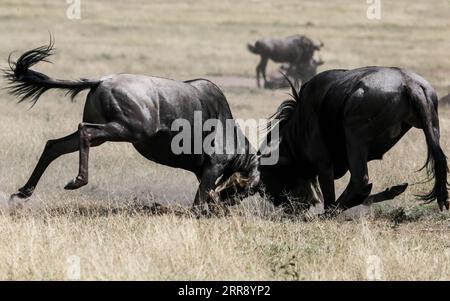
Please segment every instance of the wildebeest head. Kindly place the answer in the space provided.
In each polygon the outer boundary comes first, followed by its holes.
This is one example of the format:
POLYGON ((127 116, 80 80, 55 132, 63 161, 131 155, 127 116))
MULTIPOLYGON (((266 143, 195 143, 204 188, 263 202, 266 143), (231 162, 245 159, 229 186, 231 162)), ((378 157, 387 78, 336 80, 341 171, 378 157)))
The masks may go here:
POLYGON ((260 180, 260 173, 258 169, 259 163, 259 157, 254 154, 243 154, 241 155, 237 155, 227 163, 222 174, 216 179, 214 190, 210 191, 209 196, 216 201, 221 200, 227 204, 234 204, 239 202, 248 195, 254 194, 260 180))

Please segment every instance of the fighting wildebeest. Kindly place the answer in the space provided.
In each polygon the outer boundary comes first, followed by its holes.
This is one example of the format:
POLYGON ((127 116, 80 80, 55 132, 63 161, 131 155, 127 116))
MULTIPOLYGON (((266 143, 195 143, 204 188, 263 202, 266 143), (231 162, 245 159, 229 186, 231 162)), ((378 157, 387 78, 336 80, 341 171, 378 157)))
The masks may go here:
POLYGON ((315 44, 312 40, 304 36, 298 35, 295 35, 283 38, 278 38, 268 37, 256 41, 254 45, 248 44, 247 45, 248 50, 253 53, 262 56, 256 68, 257 85, 260 87, 260 74, 262 74, 265 86, 267 85, 266 74, 266 68, 269 59, 277 63, 288 63, 292 66, 297 66, 304 62, 310 62, 315 51, 320 49, 323 45, 323 43, 319 44, 315 44))
MULTIPOLYGON (((108 141, 132 143, 136 150, 146 158, 158 163, 190 171, 195 174, 200 183, 194 201, 194 205, 200 205, 210 200, 208 192, 215 187, 215 183, 219 175, 225 172, 239 172, 239 180, 249 188, 253 186, 252 182, 257 182, 256 157, 250 154, 251 146, 245 138, 243 152, 237 151, 238 144, 227 144, 226 139, 235 139, 240 130, 236 123, 233 132, 223 133, 223 148, 234 145, 236 149, 224 149, 220 152, 206 153, 204 149, 177 154, 171 150, 171 141, 179 132, 170 128, 175 120, 186 120, 189 124, 193 125, 195 112, 201 112, 201 127, 205 120, 218 120, 224 124, 233 119, 227 100, 221 90, 213 83, 204 79, 199 79, 182 82, 163 78, 129 74, 110 75, 97 80, 82 79, 75 81, 54 79, 29 68, 42 61, 48 61, 48 57, 54 53, 53 42, 51 38, 49 45, 36 48, 22 54, 15 63, 8 59, 10 67, 4 74, 10 83, 8 92, 20 98, 19 102, 29 99, 34 105, 43 93, 51 89, 65 90, 73 99, 81 90, 89 89, 84 108, 83 118, 76 131, 65 137, 48 141, 40 158, 28 181, 11 197, 26 198, 31 196, 39 180, 50 163, 62 155, 79 151, 79 174, 64 187, 70 190, 80 188, 88 183, 88 160, 90 147, 98 146, 108 141), (234 168, 245 168, 240 170, 234 168)), ((190 136, 192 140, 188 142, 193 150, 196 135, 201 135, 201 142, 211 133, 200 128, 200 132, 192 132, 190 136)))
MULTIPOLYGON (((329 212, 344 210, 366 202, 371 203, 391 199, 400 194, 407 188, 407 184, 396 185, 377 194, 371 195, 372 185, 369 181, 367 161, 379 159, 400 140, 411 127, 422 129, 426 140, 428 154, 425 166, 430 177, 434 176, 434 186, 430 192, 420 197, 428 202, 436 200, 440 209, 449 209, 447 176, 448 170, 446 157, 439 143, 439 128, 437 96, 430 84, 420 76, 404 69, 383 67, 366 67, 352 70, 331 70, 320 73, 304 84, 298 92, 291 83, 293 99, 283 102, 274 116, 275 123, 269 123, 267 140, 269 148, 259 150, 263 155, 268 152, 279 151, 279 161, 274 165, 259 165, 260 181, 257 187, 277 205, 289 203, 289 197, 311 203, 323 200, 325 209, 329 212), (350 180, 345 190, 336 201, 335 194, 334 180, 342 177, 349 170, 350 180), (279 128, 279 140, 272 140, 270 134, 275 126, 279 128)), ((233 178, 226 175, 227 180, 211 194, 222 197, 222 192, 233 187, 233 178)))

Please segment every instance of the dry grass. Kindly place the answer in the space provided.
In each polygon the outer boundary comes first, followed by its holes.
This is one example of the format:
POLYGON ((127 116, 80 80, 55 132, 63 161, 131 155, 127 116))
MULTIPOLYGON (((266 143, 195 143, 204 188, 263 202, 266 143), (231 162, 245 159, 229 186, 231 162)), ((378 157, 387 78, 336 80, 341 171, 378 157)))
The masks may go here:
POLYGON ((130 204, 122 210, 94 207, 89 210, 79 210, 81 205, 72 203, 63 205, 63 212, 51 208, 0 216, 2 244, 1 248, 0 277, 4 279, 65 279, 68 267, 66 259, 75 254, 80 257, 82 279, 138 279, 189 280, 215 279, 265 280, 270 279, 284 280, 367 279, 367 262, 369 255, 378 255, 382 260, 381 279, 447 279, 450 272, 450 247, 448 241, 449 221, 427 220, 416 221, 395 227, 390 219, 364 220, 347 222, 337 221, 303 221, 271 219, 265 216, 235 214, 226 218, 189 218, 172 215, 151 215, 148 211, 130 204))
MULTIPOLYGON (((186 172, 154 164, 140 157, 129 144, 108 144, 92 150, 90 184, 78 191, 66 192, 61 187, 77 173, 77 154, 68 155, 54 163, 43 177, 33 199, 21 210, 10 210, 5 207, 6 198, 26 181, 40 154, 46 140, 62 136, 74 130, 80 120, 84 102, 82 95, 74 105, 60 94, 50 92, 29 112, 26 105, 16 105, 10 96, 0 91, 3 100, 0 104, 0 199, 2 211, 0 215, 0 279, 65 279, 68 255, 78 255, 81 261, 81 279, 366 279, 368 255, 378 255, 382 260, 382 279, 450 279, 449 215, 438 213, 436 203, 421 207, 413 196, 430 188, 430 184, 414 184, 397 200, 374 207, 371 217, 353 221, 305 221, 287 218, 260 199, 250 198, 229 217, 199 219, 177 214, 154 215, 145 205, 153 202, 191 204, 197 183, 194 176, 186 172)), ((265 35, 287 35, 301 32, 326 43, 322 56, 326 63, 322 69, 368 65, 394 65, 408 68, 426 77, 441 95, 449 93, 449 76, 450 22, 448 1, 383 1, 382 20, 370 21, 365 18, 366 2, 357 0, 332 3, 328 1, 229 1, 225 2, 197 1, 188 4, 184 1, 82 1, 82 20, 66 20, 64 1, 0 1, 0 58, 5 58, 12 49, 24 50, 45 43, 48 29, 55 35, 58 52, 54 59, 55 64, 38 66, 40 70, 61 78, 94 77, 122 71, 157 75, 183 79, 201 76, 253 76, 257 57, 245 51, 245 44, 265 35)), ((424 140, 421 131, 413 130, 381 161, 370 163, 370 175, 376 191, 401 182, 415 183, 423 179, 424 173, 415 173, 425 160, 424 140)), ((261 118, 269 116, 286 96, 285 91, 265 91, 254 88, 226 86, 225 91, 235 116, 241 118, 261 118)), ((443 149, 450 154, 450 109, 443 107, 440 111, 443 149)), ((345 183, 345 179, 337 182, 340 190, 345 183)))

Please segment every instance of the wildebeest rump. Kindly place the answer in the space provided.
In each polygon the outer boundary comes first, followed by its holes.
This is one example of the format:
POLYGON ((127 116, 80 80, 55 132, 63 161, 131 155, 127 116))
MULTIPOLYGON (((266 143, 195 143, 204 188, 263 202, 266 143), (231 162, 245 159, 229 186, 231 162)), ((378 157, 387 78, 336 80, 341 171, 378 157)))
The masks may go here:
MULTIPOLYGON (((248 178, 258 180, 252 174, 251 170, 257 172, 256 157, 244 155, 250 153, 250 145, 246 139, 244 153, 229 149, 207 155, 202 147, 199 153, 188 153, 176 154, 172 152, 171 145, 172 138, 179 132, 170 130, 174 119, 185 119, 193 126, 194 112, 202 112, 202 122, 208 119, 216 119, 225 124, 232 116, 227 100, 219 88, 208 80, 199 79, 182 82, 168 79, 141 75, 123 74, 106 76, 99 80, 87 80, 71 81, 54 79, 28 68, 39 62, 46 61, 53 52, 53 44, 51 39, 50 44, 26 52, 14 63, 9 60, 10 68, 5 74, 10 83, 10 93, 20 97, 20 101, 28 99, 35 103, 42 94, 50 89, 64 89, 73 97, 85 89, 89 89, 83 115, 83 120, 76 131, 65 137, 48 141, 40 158, 32 174, 26 184, 13 195, 22 198, 31 196, 40 178, 50 163, 63 154, 80 151, 79 174, 66 185, 64 189, 76 189, 88 184, 88 164, 89 148, 110 141, 132 143, 138 152, 148 159, 168 166, 185 169, 194 173, 200 182, 195 199, 194 206, 210 200, 208 192, 215 187, 217 178, 224 173, 234 174, 238 171, 240 182, 248 178), (245 167, 241 172, 236 167, 245 167)), ((226 139, 234 139, 240 128, 234 123, 235 131, 222 134, 225 140, 223 144, 227 148, 226 139)), ((197 133, 192 133, 190 146, 194 147, 194 138, 197 133)), ((202 141, 210 133, 201 131, 202 141)), ((253 185, 246 182, 248 188, 253 185)))
MULTIPOLYGON (((260 165, 260 182, 258 188, 277 205, 286 204, 291 198, 312 203, 323 200, 326 210, 345 209, 367 202, 378 202, 393 198, 406 190, 407 184, 397 185, 377 194, 370 195, 373 186, 369 182, 367 162, 372 160, 379 159, 400 140, 411 127, 421 128, 425 135, 428 152, 426 166, 430 176, 434 176, 434 186, 430 192, 420 197, 427 201, 437 200, 440 209, 449 208, 447 175, 448 170, 446 157, 439 144, 439 126, 437 100, 435 91, 426 80, 416 74, 400 68, 374 67, 366 67, 353 70, 331 70, 320 73, 302 86, 298 93, 292 86, 293 99, 283 102, 274 117, 277 122, 269 127, 269 148, 260 150, 263 155, 268 152, 279 151, 280 160, 274 165, 260 165), (342 177, 348 170, 352 176, 344 192, 336 200, 335 195, 334 180, 342 177), (280 131, 279 140, 272 139, 270 135, 273 126, 278 126, 280 131)), ((214 192, 220 195, 222 186, 214 192)))
POLYGON ((307 37, 299 35, 294 35, 284 38, 278 38, 268 37, 256 41, 254 45, 248 44, 247 47, 250 52, 260 55, 261 57, 260 61, 256 68, 257 85, 260 87, 260 74, 262 74, 265 86, 267 85, 266 74, 266 69, 269 58, 270 59, 275 62, 280 63, 288 63, 292 66, 296 67, 306 63, 310 63, 313 57, 314 51, 319 50, 324 44, 316 44, 307 37))

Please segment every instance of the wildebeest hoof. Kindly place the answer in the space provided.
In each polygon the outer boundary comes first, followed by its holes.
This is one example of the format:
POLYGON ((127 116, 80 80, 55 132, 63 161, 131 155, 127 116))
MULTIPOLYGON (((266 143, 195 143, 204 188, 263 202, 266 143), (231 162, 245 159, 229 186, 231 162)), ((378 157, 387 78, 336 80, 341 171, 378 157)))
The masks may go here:
POLYGON ((11 195, 7 202, 9 208, 21 209, 23 206, 24 202, 27 202, 31 196, 33 191, 33 189, 23 189, 21 188, 15 193, 11 195))
POLYGON ((405 191, 408 186, 408 183, 404 183, 402 184, 390 187, 385 190, 386 197, 387 197, 390 199, 392 199, 401 194, 405 191))
POLYGON ((86 185, 87 183, 88 182, 81 177, 77 176, 77 177, 69 182, 64 188, 64 189, 68 190, 72 190, 77 189, 81 187, 86 185))
POLYGON ((440 211, 443 211, 444 207, 445 207, 446 210, 449 210, 449 201, 447 200, 445 201, 438 201, 438 203, 440 211))
POLYGON ((11 201, 15 198, 24 199, 28 198, 32 195, 32 191, 28 191, 24 190, 23 191, 19 189, 18 192, 15 193, 10 196, 9 201, 11 201))
POLYGON ((10 196, 8 202, 10 205, 13 201, 14 203, 14 199, 25 199, 30 198, 34 190, 34 188, 25 188, 21 187, 23 188, 18 189, 18 191, 10 196))

